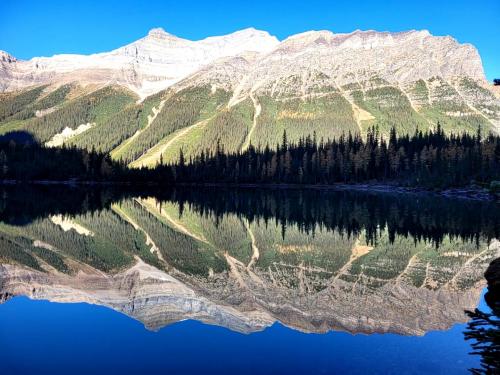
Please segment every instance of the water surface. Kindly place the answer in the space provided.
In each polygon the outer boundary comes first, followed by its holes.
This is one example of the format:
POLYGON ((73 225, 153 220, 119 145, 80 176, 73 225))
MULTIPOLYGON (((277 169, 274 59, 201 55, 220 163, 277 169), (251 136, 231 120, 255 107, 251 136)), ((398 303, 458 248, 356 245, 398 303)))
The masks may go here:
POLYGON ((481 355, 470 355, 472 340, 465 340, 464 332, 477 333, 475 310, 491 312, 482 297, 486 284, 483 275, 490 262, 499 256, 500 215, 497 204, 421 196, 298 190, 250 190, 188 189, 157 192, 52 187, 26 188, 4 188, 0 202, 0 296, 5 303, 0 306, 0 341, 2 364, 9 374, 93 373, 261 373, 409 373, 466 373, 481 366, 481 355))

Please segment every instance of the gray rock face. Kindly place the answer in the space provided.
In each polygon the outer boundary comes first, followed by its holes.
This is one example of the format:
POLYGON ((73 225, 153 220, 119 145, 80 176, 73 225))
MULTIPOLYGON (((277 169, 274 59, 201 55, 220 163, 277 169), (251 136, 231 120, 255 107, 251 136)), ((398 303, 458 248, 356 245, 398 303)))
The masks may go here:
POLYGON ((330 78, 326 82, 333 86, 368 81, 374 77, 397 84, 435 77, 447 79, 458 77, 469 77, 474 80, 484 81, 484 73, 480 57, 477 51, 472 45, 459 43, 451 37, 437 37, 430 35, 428 31, 414 31, 395 33, 368 31, 358 31, 348 34, 334 34, 328 31, 312 31, 290 37, 282 42, 269 54, 261 58, 252 70, 245 86, 246 90, 263 90, 269 93, 273 91, 273 82, 279 82, 280 78, 294 75, 298 77, 295 87, 298 93, 309 85, 316 79, 324 74, 330 78))
MULTIPOLYGON (((13 90, 36 84, 72 80, 97 83, 114 82, 130 87, 143 96, 162 90, 186 78, 223 57, 235 57, 250 51, 255 53, 253 64, 248 65, 242 61, 241 67, 247 70, 248 78, 241 82, 243 91, 259 88, 270 90, 272 82, 279 82, 280 78, 295 75, 302 77, 302 83, 297 88, 306 86, 319 73, 329 75, 331 83, 344 84, 367 80, 374 76, 393 82, 406 82, 438 76, 448 79, 465 76, 475 80, 484 81, 484 73, 478 52, 472 45, 459 43, 451 37, 437 37, 430 35, 428 31, 412 31, 396 33, 368 31, 357 31, 347 34, 334 34, 328 31, 312 31, 292 36, 280 43, 266 32, 248 29, 224 36, 207 38, 200 41, 190 41, 173 36, 160 29, 152 29, 146 37, 110 52, 91 55, 58 55, 51 57, 37 57, 27 61, 19 61, 3 52, 0 55, 1 66, 0 79, 2 90, 13 90)), ((221 71, 221 76, 227 75, 227 81, 236 78, 221 71)), ((234 60, 228 59, 229 71, 234 60)))
POLYGON ((182 39, 167 33, 161 29, 152 29, 146 37, 110 52, 87 55, 57 55, 50 57, 36 57, 28 61, 19 61, 7 58, 14 61, 2 65, 0 72, 0 89, 10 91, 33 85, 45 83, 64 83, 76 81, 80 83, 120 84, 134 90, 143 97, 162 90, 194 73, 203 66, 223 57, 234 56, 247 51, 267 52, 278 43, 277 39, 264 32, 253 29, 247 29, 224 36, 207 38, 199 41, 193 41, 182 39))

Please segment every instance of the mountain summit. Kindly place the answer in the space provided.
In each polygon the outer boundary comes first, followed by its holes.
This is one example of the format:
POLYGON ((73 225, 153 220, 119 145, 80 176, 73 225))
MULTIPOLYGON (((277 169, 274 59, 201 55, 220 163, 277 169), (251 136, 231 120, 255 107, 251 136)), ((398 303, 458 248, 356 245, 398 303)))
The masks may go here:
POLYGON ((96 83, 100 84, 112 82, 128 87, 143 97, 164 89, 193 73, 203 66, 221 57, 232 56, 248 51, 262 53, 268 52, 280 42, 266 32, 250 29, 239 31, 225 36, 211 37, 198 41, 193 41, 180 38, 168 33, 161 28, 153 28, 145 37, 125 46, 109 52, 88 55, 57 55, 50 57, 36 57, 28 61, 12 61, 7 65, 4 61, 0 69, 0 90, 9 91, 33 85, 58 82, 65 83, 76 81, 82 83, 96 83))
POLYGON ((148 33, 148 37, 161 39, 170 38, 178 38, 173 35, 166 32, 163 28, 159 27, 160 28, 155 28, 151 29, 148 33))
POLYGON ((194 41, 173 36, 160 28, 154 28, 143 38, 112 51, 90 55, 57 55, 50 57, 36 57, 28 61, 17 60, 3 51, 0 55, 0 90, 6 92, 0 99, 0 131, 23 130, 31 132, 39 141, 51 146, 67 144, 111 153, 112 158, 124 160, 132 166, 153 166, 161 160, 174 161, 182 148, 186 156, 194 156, 202 150, 212 150, 220 140, 228 151, 244 150, 251 145, 277 145, 286 129, 290 141, 313 133, 326 139, 351 132, 365 134, 373 125, 386 135, 393 126, 401 133, 414 133, 416 129, 434 129, 438 122, 447 133, 477 132, 479 127, 485 132, 500 133, 500 101, 485 78, 480 55, 473 45, 459 43, 450 36, 433 36, 427 30, 398 32, 356 31, 349 33, 334 33, 330 31, 310 31, 291 36, 281 42, 269 33, 250 28, 222 36, 216 36, 194 41))

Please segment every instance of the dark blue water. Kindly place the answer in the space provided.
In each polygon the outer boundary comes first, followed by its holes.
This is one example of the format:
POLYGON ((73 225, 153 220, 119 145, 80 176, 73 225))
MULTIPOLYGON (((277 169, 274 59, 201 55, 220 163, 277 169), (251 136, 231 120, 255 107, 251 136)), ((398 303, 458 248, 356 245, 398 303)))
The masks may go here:
MULTIPOLYGON (((206 325, 193 321, 183 321, 164 328, 157 332, 148 331, 140 323, 107 308, 85 304, 64 304, 30 300, 24 297, 17 297, 0 306, 0 358, 2 374, 87 374, 91 373, 116 374, 285 374, 305 373, 324 374, 342 373, 363 374, 455 374, 468 373, 468 368, 478 367, 479 359, 468 354, 471 350, 469 343, 463 340, 464 324, 457 324, 448 331, 429 332, 422 337, 403 336, 392 334, 354 335, 338 332, 323 334, 305 334, 276 324, 262 332, 246 335, 233 332, 225 328, 206 325)), ((489 310, 482 300, 480 307, 485 311, 489 310)))

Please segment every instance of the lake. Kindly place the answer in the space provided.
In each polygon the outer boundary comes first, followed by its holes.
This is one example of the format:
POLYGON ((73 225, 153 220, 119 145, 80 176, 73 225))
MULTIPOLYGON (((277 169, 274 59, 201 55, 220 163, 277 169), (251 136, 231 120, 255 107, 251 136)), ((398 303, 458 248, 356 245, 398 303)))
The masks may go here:
POLYGON ((261 374, 367 374, 457 374, 496 369, 499 331, 490 322, 498 318, 492 293, 488 293, 484 273, 492 261, 500 257, 500 212, 498 203, 434 197, 425 195, 290 189, 261 189, 183 188, 159 191, 104 187, 72 187, 54 186, 5 186, 0 189, 0 302, 0 357, 2 374, 261 374))

